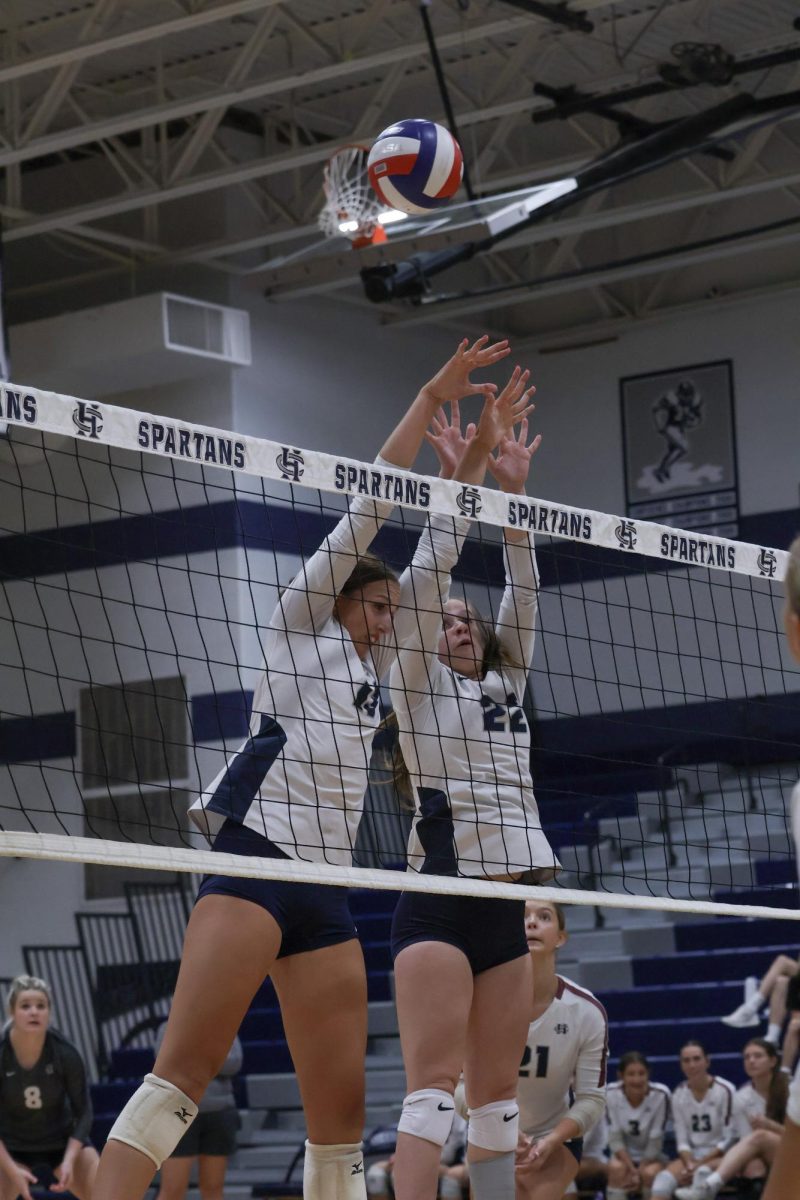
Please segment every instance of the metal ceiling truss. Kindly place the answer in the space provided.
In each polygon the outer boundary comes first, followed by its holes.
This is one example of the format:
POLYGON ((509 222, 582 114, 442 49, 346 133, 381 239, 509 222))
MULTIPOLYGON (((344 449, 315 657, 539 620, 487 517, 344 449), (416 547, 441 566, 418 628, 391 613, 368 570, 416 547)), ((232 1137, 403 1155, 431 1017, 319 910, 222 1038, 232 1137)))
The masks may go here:
MULTIPOLYGON (((417 74, 432 88, 427 41, 409 37, 408 9, 389 0, 376 0, 340 21, 306 19, 300 6, 273 0, 227 0, 121 33, 102 32, 121 20, 121 0, 95 0, 69 47, 1 65, 6 125, 0 141, 0 165, 5 167, 4 241, 12 245, 53 233, 110 255, 166 262, 197 262, 240 273, 243 253, 313 235, 322 164, 342 142, 373 137, 400 90, 417 74), (161 205, 228 188, 243 188, 264 223, 277 214, 283 227, 181 248, 160 242, 158 214, 161 205), (121 182, 121 191, 89 202, 37 213, 25 201, 26 178, 44 162, 87 154, 104 156, 121 182), (82 67, 112 55, 153 46, 150 68, 139 62, 119 81, 81 83, 82 67), (279 26, 305 54, 294 70, 264 70, 264 55, 279 26), (170 40, 206 30, 202 53, 181 63, 166 58, 170 40), (35 74, 43 79, 38 97, 25 108, 19 91, 35 74), (233 140, 224 129, 233 120, 260 136, 233 140), (377 28, 398 28, 370 51, 377 28), (141 212, 145 224, 117 220, 141 212), (120 98, 126 95, 138 105, 120 110, 120 98), (219 29, 219 40, 208 50, 208 37, 219 29), (293 179, 296 203, 285 185, 293 179)), ((565 120, 596 157, 602 128, 582 119, 600 116, 631 138, 669 137, 669 126, 619 107, 678 91, 643 67, 635 49, 656 19, 674 12, 700 34, 711 0, 668 0, 661 5, 644 2, 631 12, 621 0, 508 0, 488 7, 484 18, 436 34, 447 81, 466 100, 457 122, 469 135, 475 181, 485 191, 521 186, 582 168, 586 159, 545 160, 515 169, 515 149, 526 121, 565 120), (574 48, 579 91, 519 95, 519 79, 545 79, 551 55, 574 48), (485 68, 477 81, 469 72, 484 54, 485 68), (608 30, 624 49, 613 58, 608 30)), ((510 252, 560 238, 565 240, 549 254, 546 274, 571 276, 552 283, 577 290, 581 271, 603 316, 630 310, 607 286, 636 275, 587 276, 580 263, 579 240, 592 231, 768 193, 800 183, 793 170, 776 171, 771 161, 756 179, 762 157, 775 146, 774 122, 750 133, 740 153, 726 165, 683 160, 700 181, 700 190, 675 192, 677 176, 662 199, 613 207, 602 192, 575 216, 560 216, 516 233, 501 249, 510 252)), ((733 66, 740 75, 800 59, 797 33, 776 31, 733 66)), ((485 261, 499 286, 523 287, 525 266, 505 252, 485 261)), ((636 263, 644 275, 675 269, 674 260, 658 267, 636 263)), ((664 284, 657 279, 644 304, 659 300, 664 284)), ((460 313, 466 309, 443 305, 440 319, 460 313)), ((716 10, 724 9, 730 0, 714 0, 716 10)))

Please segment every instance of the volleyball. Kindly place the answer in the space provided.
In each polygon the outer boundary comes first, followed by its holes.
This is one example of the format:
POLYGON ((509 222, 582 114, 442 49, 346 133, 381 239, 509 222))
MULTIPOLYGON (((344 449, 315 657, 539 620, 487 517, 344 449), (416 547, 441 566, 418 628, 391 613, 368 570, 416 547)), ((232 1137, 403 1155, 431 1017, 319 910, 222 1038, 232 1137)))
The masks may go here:
POLYGON ((368 172, 372 186, 385 205, 409 214, 425 214, 446 204, 459 188, 463 173, 463 155, 459 145, 448 129, 426 119, 407 119, 391 125, 380 134, 369 153, 368 172))

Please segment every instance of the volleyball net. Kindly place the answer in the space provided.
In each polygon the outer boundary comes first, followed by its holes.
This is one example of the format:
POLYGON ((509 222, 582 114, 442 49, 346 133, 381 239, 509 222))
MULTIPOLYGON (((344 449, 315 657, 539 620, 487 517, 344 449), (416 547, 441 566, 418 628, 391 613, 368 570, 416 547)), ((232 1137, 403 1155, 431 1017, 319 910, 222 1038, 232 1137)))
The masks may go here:
POLYGON ((382 727, 364 770, 363 817, 347 822, 345 840, 320 856, 298 844, 289 860, 252 860, 214 853, 186 815, 189 805, 247 743, 250 708, 263 668, 266 624, 288 586, 357 496, 394 505, 372 548, 399 572, 408 564, 428 515, 472 520, 454 575, 453 591, 496 620, 504 587, 503 528, 533 532, 540 578, 534 657, 519 707, 532 732, 531 770, 542 829, 562 868, 552 888, 535 890, 567 902, 714 912, 799 916, 785 887, 797 879, 786 808, 800 765, 800 675, 783 644, 781 613, 785 551, 460 484, 49 392, 6 385, 0 391, 10 437, 0 444, 0 680, 0 855, 188 872, 221 872, 372 887, 510 896, 534 895, 514 884, 415 872, 402 874, 412 813, 392 766, 393 734, 382 727))

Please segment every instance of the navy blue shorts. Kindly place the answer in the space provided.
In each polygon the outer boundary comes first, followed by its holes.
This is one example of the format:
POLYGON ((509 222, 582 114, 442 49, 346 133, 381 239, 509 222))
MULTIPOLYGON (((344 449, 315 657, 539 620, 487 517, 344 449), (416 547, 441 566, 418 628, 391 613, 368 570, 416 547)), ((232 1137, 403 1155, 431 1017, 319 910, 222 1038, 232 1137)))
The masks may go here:
POLYGON ((580 1166, 583 1150, 583 1137, 577 1137, 565 1142, 564 1146, 574 1157, 580 1166))
POLYGON ((393 915, 391 935, 391 949, 393 961, 404 947, 420 942, 437 941, 453 945, 466 955, 474 975, 528 954, 524 923, 525 901, 492 899, 403 892, 393 915))
MULTIPOLYGON (((262 879, 241 878, 222 875, 206 875, 201 883, 196 899, 213 894, 228 895, 248 900, 265 909, 276 921, 282 931, 282 942, 278 957, 283 958, 348 941, 358 937, 348 906, 346 889, 340 887, 262 879)), ((285 859, 290 858, 269 840, 248 827, 228 819, 214 840, 213 850, 255 857, 285 859)))

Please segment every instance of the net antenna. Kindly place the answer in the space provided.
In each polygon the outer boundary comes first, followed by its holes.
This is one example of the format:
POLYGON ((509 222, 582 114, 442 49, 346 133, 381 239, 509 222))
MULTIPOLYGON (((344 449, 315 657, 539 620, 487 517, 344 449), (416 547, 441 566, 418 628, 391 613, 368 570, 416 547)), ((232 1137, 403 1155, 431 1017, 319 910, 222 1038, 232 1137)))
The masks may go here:
POLYGON ((367 172, 368 147, 358 144, 347 144, 333 153, 324 167, 323 176, 324 203, 318 217, 318 226, 327 238, 347 236, 355 248, 386 242, 387 236, 380 217, 393 211, 387 208, 372 189, 367 172))

